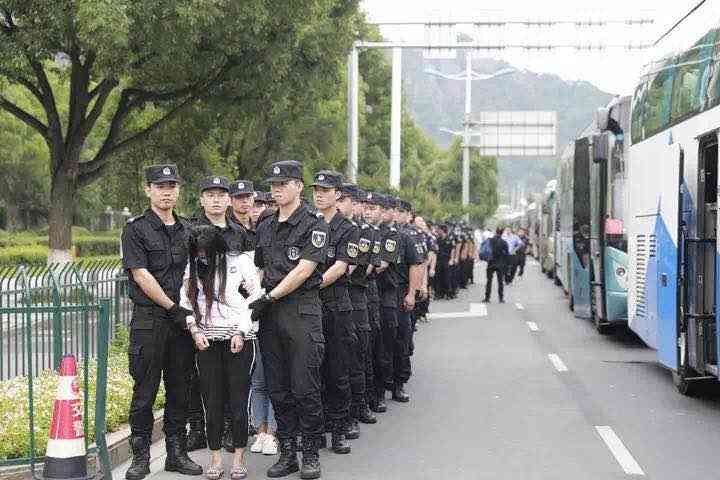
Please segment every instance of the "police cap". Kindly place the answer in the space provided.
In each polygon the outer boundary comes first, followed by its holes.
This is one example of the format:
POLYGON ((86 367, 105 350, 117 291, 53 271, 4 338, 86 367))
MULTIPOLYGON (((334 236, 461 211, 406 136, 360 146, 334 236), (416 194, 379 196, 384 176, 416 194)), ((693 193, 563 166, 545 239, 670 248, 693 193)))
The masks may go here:
POLYGON ((247 180, 239 179, 230 184, 229 192, 231 196, 236 196, 254 193, 254 186, 252 182, 247 180))
POLYGON ((256 191, 255 194, 255 203, 261 203, 266 204, 270 203, 271 199, 270 198, 270 194, 267 192, 260 191, 256 191))
POLYGON ((343 185, 343 179, 342 175, 338 172, 330 170, 320 170, 315 174, 313 178, 313 182, 310 186, 316 187, 341 189, 343 185))
POLYGON ((221 189, 229 192, 230 188, 229 181, 227 177, 219 176, 210 176, 203 179, 200 183, 200 192, 211 189, 221 189))
POLYGON ((294 179, 302 181, 303 177, 302 171, 303 171, 302 165, 300 162, 292 160, 285 160, 272 163, 268 177, 265 181, 270 182, 282 182, 294 179))
POLYGON ((145 169, 145 178, 147 183, 177 182, 176 183, 181 182, 178 172, 177 166, 174 164, 163 164, 159 165, 154 165, 150 166, 145 169))

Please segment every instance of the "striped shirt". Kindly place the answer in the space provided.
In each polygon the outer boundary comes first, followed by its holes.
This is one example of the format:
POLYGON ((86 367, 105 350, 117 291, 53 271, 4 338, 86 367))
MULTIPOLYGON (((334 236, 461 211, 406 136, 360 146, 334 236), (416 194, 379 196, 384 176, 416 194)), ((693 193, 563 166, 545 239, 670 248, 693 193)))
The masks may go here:
MULTIPOLYGON (((186 318, 187 327, 192 334, 199 332, 204 334, 208 340, 219 341, 230 339, 233 335, 239 335, 246 339, 255 339, 258 329, 258 323, 251 320, 251 310, 247 307, 250 303, 264 294, 264 290, 260 287, 260 278, 253 259, 254 252, 250 251, 237 254, 226 254, 227 271, 224 301, 220 301, 219 279, 216 275, 215 284, 214 299, 208 312, 206 308, 206 298, 201 284, 198 280, 198 295, 197 302, 201 315, 201 319, 196 319, 195 315, 191 315, 186 318), (239 292, 241 284, 249 295, 247 299, 239 292)), ((191 301, 188 296, 189 284, 189 263, 186 268, 181 295, 180 305, 185 308, 193 310, 191 301)))

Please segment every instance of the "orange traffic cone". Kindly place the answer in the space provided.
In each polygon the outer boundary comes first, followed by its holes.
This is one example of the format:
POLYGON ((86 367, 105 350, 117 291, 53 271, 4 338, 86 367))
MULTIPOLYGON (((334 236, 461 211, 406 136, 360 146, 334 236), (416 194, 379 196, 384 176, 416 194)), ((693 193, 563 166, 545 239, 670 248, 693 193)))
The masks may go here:
POLYGON ((81 403, 77 378, 77 367, 75 357, 71 355, 63 356, 60 366, 58 386, 46 452, 43 475, 46 479, 79 479, 87 477, 87 464, 81 403))

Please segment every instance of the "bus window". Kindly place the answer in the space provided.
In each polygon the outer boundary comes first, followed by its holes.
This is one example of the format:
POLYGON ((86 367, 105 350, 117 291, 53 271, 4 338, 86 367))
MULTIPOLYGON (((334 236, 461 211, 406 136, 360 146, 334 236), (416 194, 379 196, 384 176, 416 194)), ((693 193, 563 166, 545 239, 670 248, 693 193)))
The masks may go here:
POLYGON ((671 60, 661 70, 656 73, 652 79, 647 94, 647 98, 644 104, 644 117, 642 123, 644 138, 647 138, 667 127, 670 120, 670 109, 673 79, 675 68, 671 60))
POLYGON ((712 50, 701 46, 694 48, 682 55, 679 59, 674 78, 672 98, 672 105, 671 122, 677 122, 692 114, 699 112, 703 105, 704 84, 707 80, 706 73, 711 61, 712 50))
POLYGON ((632 139, 632 143, 638 143, 644 139, 643 130, 642 126, 647 89, 647 82, 644 82, 636 88, 633 98, 632 119, 631 127, 632 139))

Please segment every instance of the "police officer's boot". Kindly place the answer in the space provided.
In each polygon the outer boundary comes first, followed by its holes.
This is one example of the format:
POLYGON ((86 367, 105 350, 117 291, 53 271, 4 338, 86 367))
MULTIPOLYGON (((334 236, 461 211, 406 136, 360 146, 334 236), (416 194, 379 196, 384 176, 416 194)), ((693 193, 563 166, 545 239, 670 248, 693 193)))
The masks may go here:
POLYGON ((349 418, 347 422, 347 428, 345 438, 349 440, 354 440, 360 438, 360 432, 358 422, 355 418, 349 418))
POLYGON ((189 431, 187 439, 187 451, 189 452, 201 449, 207 448, 207 443, 204 418, 202 413, 193 413, 189 418, 189 431))
POLYGON ((194 462, 188 457, 186 449, 186 442, 185 435, 181 434, 177 434, 166 437, 166 447, 167 455, 165 465, 165 471, 175 472, 186 475, 201 475, 203 471, 202 467, 194 462))
POLYGON ((393 400, 398 402, 405 403, 409 402, 410 398, 409 395, 406 394, 402 383, 396 383, 393 390, 392 397, 393 400))
POLYGON ((302 466, 300 474, 300 478, 304 480, 308 480, 320 478, 321 474, 321 468, 319 460, 318 446, 316 438, 306 438, 303 443, 302 452, 302 466))
POLYGON ((222 439, 222 445, 225 450, 230 453, 234 453, 235 449, 233 439, 232 422, 232 418, 233 417, 226 415, 224 419, 224 427, 222 439))
POLYGON ((383 391, 378 393, 377 396, 376 402, 374 406, 373 411, 377 413, 384 413, 387 411, 387 407, 385 401, 385 394, 384 389, 383 391))
POLYGON ((345 426, 343 422, 334 422, 333 426, 333 430, 331 436, 331 448, 334 453, 339 454, 347 454, 351 452, 351 448, 349 444, 347 444, 345 436, 345 426))
POLYGON ((359 411, 356 417, 359 422, 366 424, 377 424, 377 418, 373 414, 367 406, 363 406, 359 411))
POLYGON ((295 437, 292 438, 283 438, 280 442, 280 456, 278 460, 267 472, 267 476, 270 478, 276 478, 285 477, 300 470, 296 451, 297 449, 295 437))
POLYGON ((125 477, 128 480, 140 480, 151 473, 149 465, 150 461, 150 442, 147 437, 139 436, 131 436, 130 441, 130 445, 133 456, 131 465, 127 471, 125 477))

